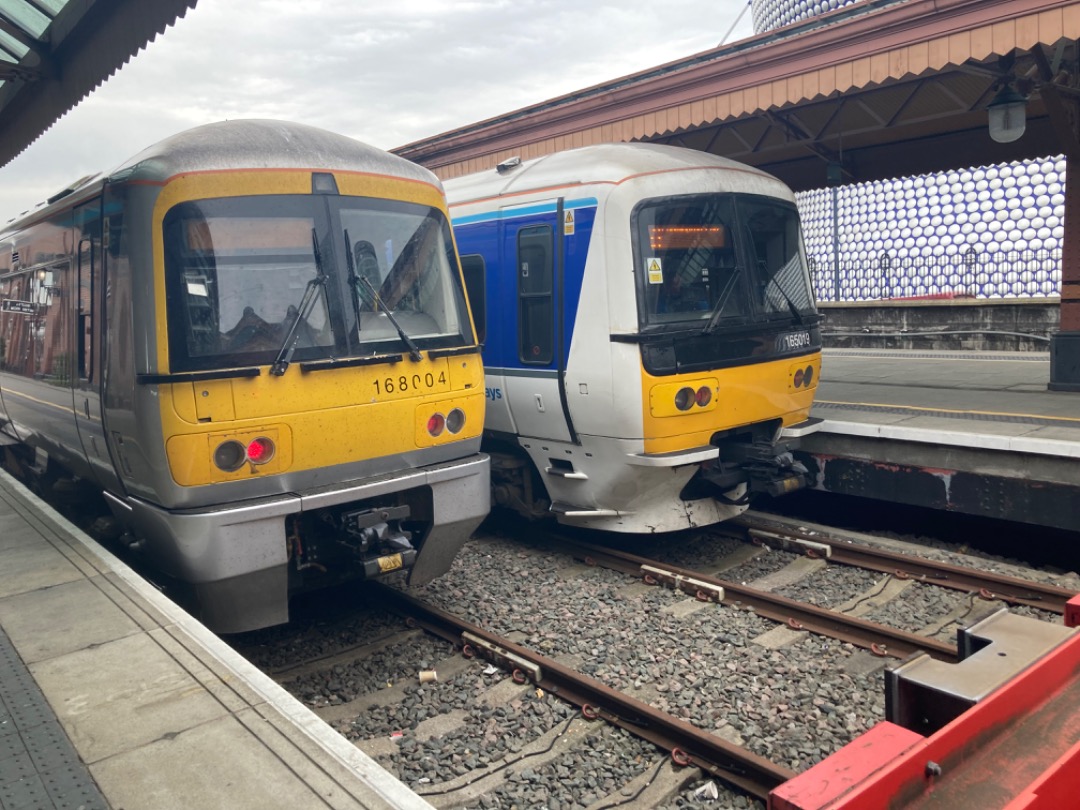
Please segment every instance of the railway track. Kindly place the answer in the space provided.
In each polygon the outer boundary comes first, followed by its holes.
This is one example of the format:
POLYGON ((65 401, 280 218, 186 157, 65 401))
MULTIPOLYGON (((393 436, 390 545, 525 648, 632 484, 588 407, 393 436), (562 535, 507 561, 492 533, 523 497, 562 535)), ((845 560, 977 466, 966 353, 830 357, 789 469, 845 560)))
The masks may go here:
POLYGON ((822 556, 830 562, 882 572, 899 578, 925 582, 942 587, 976 593, 986 599, 999 599, 1013 605, 1024 605, 1062 615, 1067 601, 1076 593, 1070 589, 1017 577, 915 556, 866 545, 867 535, 820 527, 809 528, 802 522, 782 517, 754 512, 747 512, 726 526, 720 526, 719 531, 747 537, 751 541, 789 549, 794 548, 810 556, 822 556))
MULTIPOLYGON (((883 716, 882 674, 889 656, 901 654, 898 638, 945 659, 956 653, 939 637, 960 618, 968 623, 1001 607, 1004 579, 942 590, 940 573, 898 576, 895 558, 887 571, 865 569, 814 549, 814 558, 797 541, 825 543, 818 528, 788 532, 773 518, 738 527, 740 538, 700 535, 665 556, 695 560, 693 566, 674 566, 671 559, 625 558, 605 569, 614 550, 562 545, 519 528, 516 538, 473 539, 450 575, 410 594, 379 587, 365 591, 366 613, 297 627, 244 651, 340 731, 438 807, 671 807, 715 792, 722 806, 759 806, 772 787, 848 742, 883 716), (833 633, 834 626, 849 626, 841 611, 888 610, 917 590, 933 594, 933 620, 914 630, 895 631, 886 621, 857 621, 854 639, 833 633), (834 605, 802 605, 823 628, 790 621, 791 593, 801 587, 834 605), (776 618, 749 599, 778 597, 776 618), (362 626, 385 631, 377 642, 360 642, 362 626), (749 545, 746 537, 774 546, 749 545)), ((1052 620, 1055 588, 1014 578, 1031 588, 1008 590, 1038 604, 1022 607, 1052 620)))

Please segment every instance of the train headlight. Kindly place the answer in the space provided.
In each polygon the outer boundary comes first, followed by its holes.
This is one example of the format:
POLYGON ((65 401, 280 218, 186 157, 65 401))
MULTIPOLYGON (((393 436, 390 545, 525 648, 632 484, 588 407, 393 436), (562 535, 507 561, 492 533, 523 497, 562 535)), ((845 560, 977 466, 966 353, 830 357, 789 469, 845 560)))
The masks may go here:
POLYGON ((712 396, 712 389, 707 386, 701 386, 697 391, 695 396, 696 404, 701 407, 706 407, 711 402, 712 396))
POLYGON ((245 462, 247 453, 243 444, 235 440, 228 440, 219 445, 214 452, 213 459, 216 466, 223 471, 230 472, 238 470, 245 462))
POLYGON ((696 394, 693 388, 685 387, 678 390, 675 396, 675 405, 678 410, 683 411, 689 410, 696 403, 696 394))
POLYGON ((440 413, 435 413, 427 420, 427 432, 433 437, 437 437, 442 434, 444 429, 446 426, 446 418, 440 413))
POLYGON ((456 434, 460 432, 464 426, 466 420, 465 413, 459 408, 454 408, 447 416, 445 422, 447 430, 452 434, 456 434))
POLYGON ((254 464, 264 464, 273 459, 276 449, 274 442, 267 437, 259 437, 252 440, 248 445, 246 449, 247 460, 254 464))

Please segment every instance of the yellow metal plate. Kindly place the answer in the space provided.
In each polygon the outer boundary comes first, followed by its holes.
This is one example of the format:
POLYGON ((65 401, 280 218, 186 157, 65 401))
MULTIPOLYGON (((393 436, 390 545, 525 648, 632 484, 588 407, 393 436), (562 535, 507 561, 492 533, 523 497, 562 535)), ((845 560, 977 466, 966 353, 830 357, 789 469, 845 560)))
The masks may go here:
POLYGON ((395 554, 378 558, 378 564, 381 572, 385 573, 400 569, 403 565, 402 556, 400 553, 395 554))

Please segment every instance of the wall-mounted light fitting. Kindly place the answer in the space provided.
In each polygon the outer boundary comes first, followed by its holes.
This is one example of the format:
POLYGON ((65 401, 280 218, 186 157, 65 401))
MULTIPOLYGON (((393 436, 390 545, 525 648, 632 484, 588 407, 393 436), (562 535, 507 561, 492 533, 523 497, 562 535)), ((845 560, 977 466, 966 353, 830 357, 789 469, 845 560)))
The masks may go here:
POLYGON ((1024 134, 1026 126, 1026 108, 1027 98, 1012 88, 1011 84, 1005 84, 987 107, 989 132, 991 139, 998 143, 1010 143, 1017 140, 1024 134))

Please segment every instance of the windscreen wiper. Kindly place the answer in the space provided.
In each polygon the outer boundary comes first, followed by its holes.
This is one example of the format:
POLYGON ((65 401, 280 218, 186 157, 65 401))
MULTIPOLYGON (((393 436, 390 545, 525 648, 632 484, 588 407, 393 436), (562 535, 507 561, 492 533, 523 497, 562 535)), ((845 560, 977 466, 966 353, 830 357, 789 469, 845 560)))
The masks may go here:
POLYGON ((796 322, 800 325, 805 325, 805 321, 803 316, 795 305, 783 286, 778 282, 775 274, 770 277, 766 289, 770 284, 775 286, 785 301, 796 322))
POLYGON ((421 352, 415 343, 402 328, 390 310, 381 299, 381 297, 366 275, 359 278, 359 283, 365 286, 370 293, 377 307, 381 308, 384 313, 395 328, 399 336, 408 349, 411 360, 418 362, 422 359, 421 352))
POLYGON ((735 271, 730 275, 718 298, 717 303, 713 311, 709 321, 701 331, 701 335, 706 335, 712 332, 717 326, 727 302, 731 295, 741 271, 736 267, 735 271))
POLYGON ((318 293, 325 285, 327 278, 323 270, 316 229, 312 227, 312 237, 313 251, 316 270, 316 276, 307 283, 302 298, 275 360, 270 369, 270 374, 274 376, 280 376, 284 374, 290 363, 299 334, 298 331, 300 323, 308 317, 317 299, 318 293))
POLYGON ((351 252, 349 237, 346 229, 345 236, 349 281, 350 285, 354 291, 354 307, 356 311, 358 332, 360 327, 358 298, 363 297, 361 290, 365 286, 377 308, 381 308, 384 313, 396 330, 400 338, 407 348, 411 359, 415 362, 422 360, 422 354, 417 346, 400 325, 396 319, 366 275, 360 276, 356 274, 354 262, 351 252))
POLYGON ((359 278, 356 272, 352 246, 347 227, 344 231, 346 262, 348 277, 347 276, 350 291, 357 330, 358 334, 361 328, 359 278))

